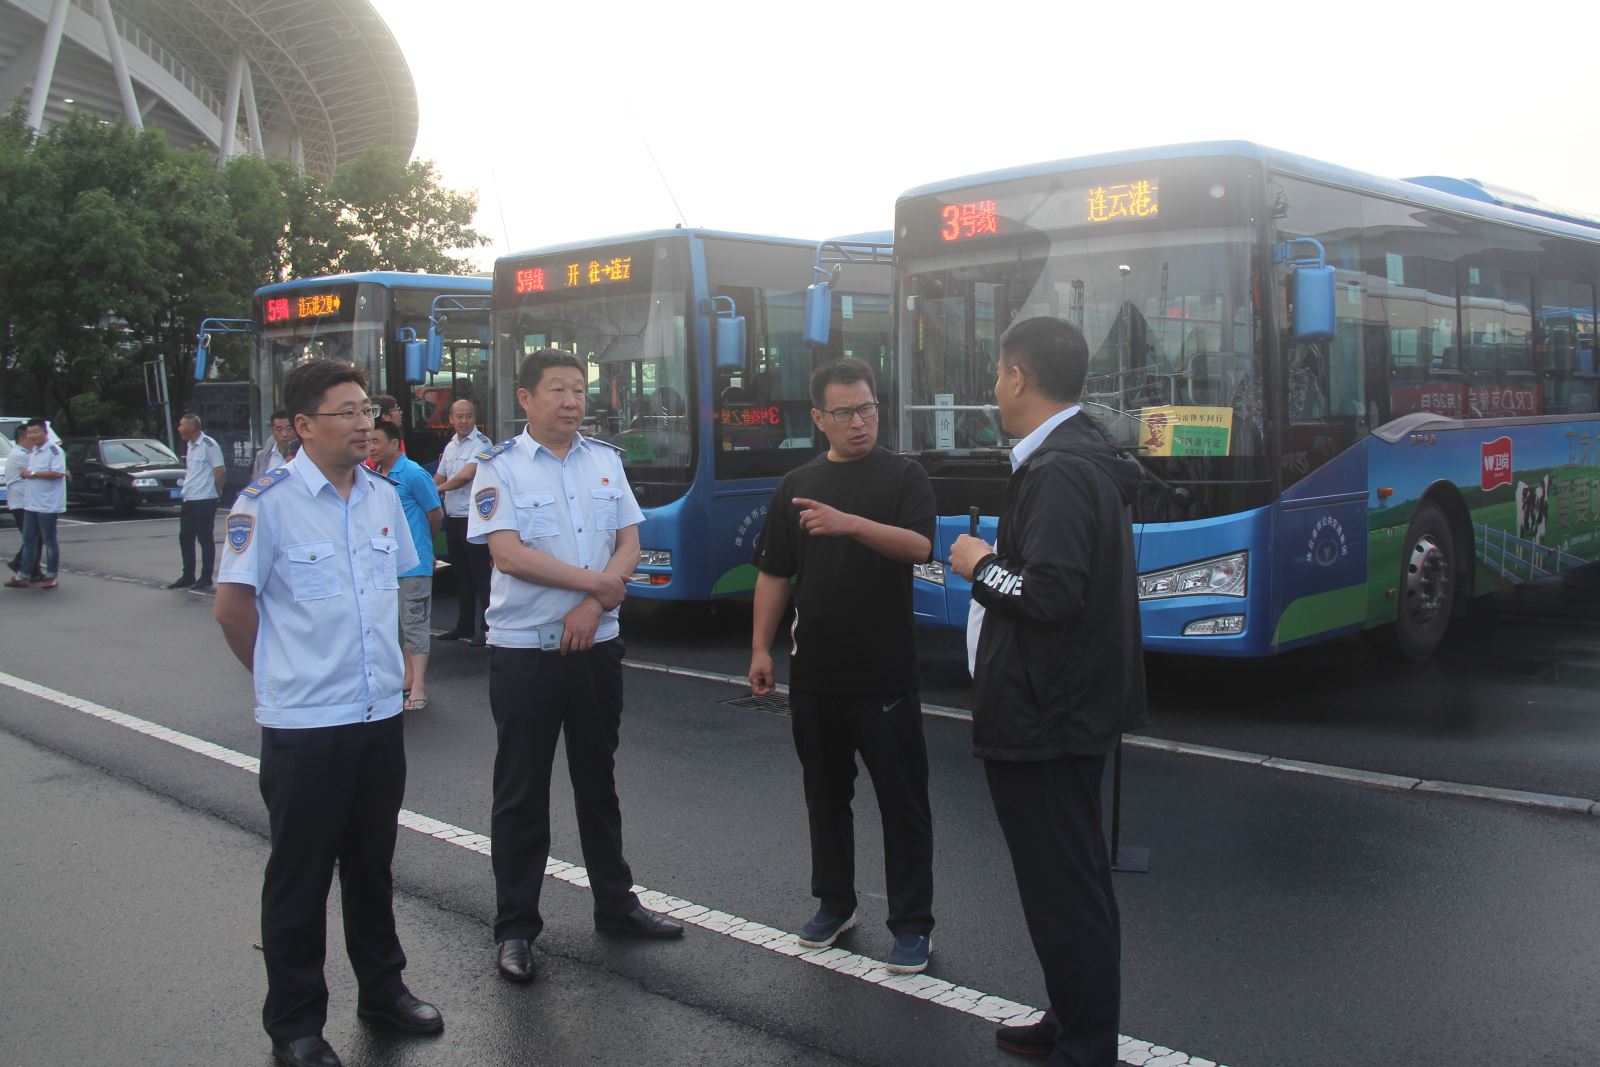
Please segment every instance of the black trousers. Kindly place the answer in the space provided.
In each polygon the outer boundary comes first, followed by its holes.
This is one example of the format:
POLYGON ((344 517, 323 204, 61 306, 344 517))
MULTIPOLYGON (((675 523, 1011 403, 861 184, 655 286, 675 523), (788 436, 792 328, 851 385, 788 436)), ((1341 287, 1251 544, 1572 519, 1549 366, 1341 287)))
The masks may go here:
POLYGON ((791 690, 792 732, 802 768, 812 856, 812 892, 823 910, 834 916, 848 916, 856 910, 854 827, 852 807, 858 751, 873 783, 882 819, 889 929, 895 934, 928 934, 933 926, 932 830, 928 786, 928 764, 919 693, 835 696, 791 690))
POLYGON ((1116 1063, 1120 1006, 1120 919, 1111 879, 1108 849, 1102 828, 1101 788, 1106 756, 1067 756, 1043 762, 984 761, 992 800, 1011 855, 1025 920, 1044 974, 1051 1014, 1057 1025, 1057 1045, 1046 1063, 1060 1067, 1111 1067, 1116 1063))
POLYGON ((464 517, 445 517, 448 559, 453 569, 459 607, 456 629, 458 633, 479 634, 487 633, 484 615, 489 602, 490 572, 490 555, 486 545, 470 543, 467 539, 468 519, 464 517))
POLYGON ((557 739, 563 734, 582 851, 597 915, 624 915, 637 906, 632 873, 622 853, 621 813, 614 780, 614 756, 618 746, 623 696, 623 641, 613 638, 586 652, 562 654, 531 649, 490 648, 490 700, 497 736, 491 819, 492 864, 496 885, 495 941, 536 938, 544 927, 538 906, 550 849, 549 794, 557 739))
POLYGON ((268 983, 262 1023, 275 1042, 320 1034, 326 1019, 328 994, 324 976, 327 898, 336 861, 339 871, 346 946, 365 1006, 382 1006, 407 991, 400 976, 407 962, 397 936, 392 904, 392 860, 406 776, 402 717, 320 729, 262 729, 260 788, 269 813, 271 847, 262 894, 262 940, 268 983))
POLYGON ((204 500, 184 501, 181 506, 179 536, 183 568, 182 575, 186 578, 197 578, 202 581, 211 581, 214 576, 215 552, 214 519, 219 506, 217 497, 204 500), (195 544, 197 540, 200 548, 201 571, 197 574, 195 567, 195 544))

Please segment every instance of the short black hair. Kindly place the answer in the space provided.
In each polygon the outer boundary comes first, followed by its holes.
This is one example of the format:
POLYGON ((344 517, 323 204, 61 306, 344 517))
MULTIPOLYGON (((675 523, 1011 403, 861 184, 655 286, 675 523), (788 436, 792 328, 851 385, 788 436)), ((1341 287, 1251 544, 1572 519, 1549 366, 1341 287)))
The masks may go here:
POLYGON ((1037 317, 1014 322, 1000 337, 1001 358, 1007 365, 1023 368, 1041 394, 1055 401, 1073 403, 1080 401, 1088 369, 1088 346, 1081 329, 1069 322, 1055 317, 1037 317))
POLYGON ((380 413, 387 412, 398 407, 398 401, 392 395, 386 394, 378 394, 370 397, 372 404, 380 409, 380 413))
POLYGON ((374 423, 374 431, 383 434, 392 441, 401 439, 401 431, 391 423, 383 420, 380 420, 374 423))
POLYGON ((20 442, 21 436, 36 425, 42 425, 42 420, 35 419, 19 424, 13 431, 13 442, 20 442))
POLYGON ((813 407, 821 411, 824 407, 826 388, 831 384, 846 385, 865 381, 876 397, 875 379, 871 368, 863 361, 853 358, 843 358, 825 363, 817 367, 811 375, 809 387, 813 407))
POLYGON ((192 421, 197 428, 203 428, 203 423, 200 417, 196 414, 192 412, 184 412, 179 418, 180 423, 186 420, 192 421))
POLYGON ((289 420, 289 413, 284 409, 281 408, 271 413, 269 420, 269 424, 280 419, 289 420))
POLYGON ((531 393, 535 391, 545 370, 554 367, 569 367, 577 370, 584 374, 587 381, 587 368, 584 362, 572 353, 552 348, 541 348, 529 354, 520 365, 518 373, 518 387, 527 390, 531 393))
POLYGON ((365 390, 367 386, 367 375, 362 369, 346 361, 328 358, 315 358, 293 367, 284 378, 284 406, 292 421, 300 415, 309 415, 315 412, 329 389, 347 383, 355 383, 365 390))

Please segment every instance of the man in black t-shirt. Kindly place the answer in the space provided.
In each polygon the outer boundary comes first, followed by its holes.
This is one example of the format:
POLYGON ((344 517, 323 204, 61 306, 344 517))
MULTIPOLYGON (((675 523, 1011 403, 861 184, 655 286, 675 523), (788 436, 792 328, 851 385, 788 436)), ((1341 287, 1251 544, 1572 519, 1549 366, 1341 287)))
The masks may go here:
POLYGON ((812 853, 812 890, 821 907, 800 932, 800 945, 825 948, 855 924, 853 801, 857 751, 872 778, 882 816, 890 930, 895 938, 885 966, 894 973, 924 971, 931 950, 932 838, 927 755, 922 726, 913 620, 911 567, 930 558, 935 525, 935 502, 928 477, 919 465, 876 446, 879 416, 871 370, 859 360, 845 359, 820 366, 811 377, 812 419, 828 440, 829 451, 787 474, 774 492, 758 554, 750 683, 756 696, 774 690, 771 645, 793 581, 796 606, 790 674, 793 735, 802 766, 812 853))

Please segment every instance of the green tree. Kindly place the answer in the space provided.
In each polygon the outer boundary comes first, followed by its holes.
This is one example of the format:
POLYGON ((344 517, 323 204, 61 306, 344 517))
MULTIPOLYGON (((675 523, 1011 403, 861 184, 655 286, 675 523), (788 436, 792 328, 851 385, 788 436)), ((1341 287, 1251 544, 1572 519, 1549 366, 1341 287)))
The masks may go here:
POLYGON ((488 239, 471 226, 477 207, 477 195, 444 188, 431 161, 406 159, 398 150, 373 147, 336 172, 327 193, 339 206, 351 243, 337 264, 340 271, 390 270, 458 274, 471 270, 467 256, 450 254, 452 250, 466 251, 488 243, 488 239))

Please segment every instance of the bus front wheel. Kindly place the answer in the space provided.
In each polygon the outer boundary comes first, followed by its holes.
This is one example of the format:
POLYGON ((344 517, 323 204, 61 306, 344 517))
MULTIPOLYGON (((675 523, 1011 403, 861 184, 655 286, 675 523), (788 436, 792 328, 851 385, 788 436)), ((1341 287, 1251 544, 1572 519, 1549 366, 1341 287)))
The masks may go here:
POLYGON ((1450 525, 1444 512, 1436 504, 1424 503, 1419 507, 1408 528, 1400 575, 1398 615, 1394 628, 1394 640, 1398 653, 1413 661, 1431 657, 1443 640, 1454 609, 1458 585, 1455 570, 1455 545, 1450 525))

